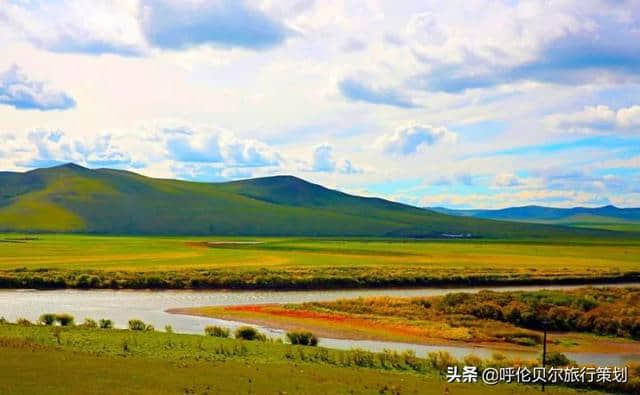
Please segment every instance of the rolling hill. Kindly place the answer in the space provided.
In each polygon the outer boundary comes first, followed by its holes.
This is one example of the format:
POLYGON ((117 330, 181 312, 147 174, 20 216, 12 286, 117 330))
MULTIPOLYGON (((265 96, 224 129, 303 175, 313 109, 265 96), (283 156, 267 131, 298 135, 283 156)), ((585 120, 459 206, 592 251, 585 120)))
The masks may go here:
POLYGON ((579 227, 597 228, 617 230, 629 230, 640 231, 640 208, 620 208, 610 205, 592 208, 585 207, 563 208, 548 207, 531 205, 527 206, 490 210, 477 209, 461 210, 433 207, 428 209, 443 214, 479 218, 510 221, 552 224, 579 227))
POLYGON ((240 235, 431 237, 500 237, 615 236, 617 232, 611 232, 533 224, 523 224, 447 215, 381 199, 360 197, 325 188, 291 176, 277 176, 222 183, 203 183, 151 178, 127 171, 107 169, 89 169, 73 164, 33 170, 25 173, 0 172, 0 232, 66 232, 111 234, 240 235))

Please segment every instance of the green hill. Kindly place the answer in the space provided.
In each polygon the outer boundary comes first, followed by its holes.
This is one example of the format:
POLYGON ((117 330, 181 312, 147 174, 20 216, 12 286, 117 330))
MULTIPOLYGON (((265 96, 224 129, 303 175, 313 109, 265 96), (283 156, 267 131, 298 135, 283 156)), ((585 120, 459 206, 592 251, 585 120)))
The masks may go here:
POLYGON ((452 216, 380 199, 359 197, 328 189, 291 176, 278 176, 223 183, 202 183, 150 178, 126 171, 106 169, 91 170, 74 164, 20 173, 0 172, 0 231, 33 232, 71 232, 117 234, 178 234, 334 236, 443 237, 499 237, 616 236, 616 232, 600 231, 534 224, 525 224, 452 216))
POLYGON ((444 214, 497 220, 538 223, 561 225, 576 227, 594 228, 640 232, 640 208, 619 208, 611 205, 592 208, 586 207, 560 208, 537 206, 531 206, 513 207, 501 209, 460 209, 460 210, 435 207, 428 209, 444 214))

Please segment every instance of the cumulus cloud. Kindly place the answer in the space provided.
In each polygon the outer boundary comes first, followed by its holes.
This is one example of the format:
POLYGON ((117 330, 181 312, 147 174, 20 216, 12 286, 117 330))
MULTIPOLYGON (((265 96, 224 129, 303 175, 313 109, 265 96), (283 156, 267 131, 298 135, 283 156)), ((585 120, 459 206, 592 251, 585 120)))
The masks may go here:
POLYGON ((345 159, 339 160, 335 160, 333 152, 333 147, 328 144, 321 144, 314 149, 311 165, 311 171, 331 173, 336 172, 343 174, 354 174, 361 173, 362 170, 353 165, 351 161, 345 159))
POLYGON ((362 81, 351 78, 348 78, 341 81, 338 85, 341 94, 349 100, 356 101, 393 106, 403 108, 413 108, 418 106, 398 91, 390 88, 381 88, 372 86, 362 81))
POLYGON ((197 0, 187 1, 165 0, 142 0, 142 14, 143 28, 147 38, 153 46, 168 49, 181 49, 205 44, 209 44, 227 47, 239 47, 257 50, 270 48, 281 44, 292 32, 289 28, 243 0, 227 0, 211 1, 197 0))
POLYGON ((425 147, 434 145, 443 142, 455 142, 457 139, 457 134, 444 127, 436 127, 426 124, 414 123, 407 126, 403 126, 398 128, 393 132, 380 136, 376 142, 376 146, 380 148, 385 152, 400 155, 407 155, 414 154, 425 147))
POLYGON ((40 48, 54 52, 69 53, 81 53, 95 55, 111 53, 126 56, 140 55, 147 49, 139 21, 139 4, 137 0, 122 0, 103 2, 88 0, 49 1, 44 0, 24 1, 6 1, 0 10, 0 22, 2 20, 34 45, 40 48))
POLYGON ((183 49, 201 45, 212 45, 229 48, 237 47, 255 50, 267 49, 281 44, 293 32, 281 22, 269 16, 253 4, 243 0, 192 0, 188 1, 166 0, 122 0, 103 2, 84 0, 50 1, 37 0, 27 2, 11 1, 0 9, 0 20, 5 22, 35 46, 54 52, 87 54, 91 55, 114 54, 122 56, 145 56, 151 48, 174 49, 183 49))
POLYGON ((134 159, 131 154, 122 145, 115 142, 112 135, 108 133, 104 133, 94 138, 74 138, 59 130, 36 129, 26 133, 26 141, 20 140, 19 145, 11 153, 16 165, 27 168, 46 167, 69 162, 73 162, 94 167, 127 167, 138 168, 142 166, 141 162, 134 159))
POLYGON ((347 40, 342 47, 343 52, 360 52, 366 50, 368 45, 366 41, 361 40, 352 38, 352 39, 347 40))
POLYGON ((22 135, 6 134, 0 135, 6 142, 1 153, 2 159, 11 160, 14 166, 25 168, 46 167, 63 163, 72 162, 91 167, 144 168, 160 166, 172 172, 163 176, 175 176, 183 178, 213 180, 238 177, 251 174, 251 169, 267 168, 278 169, 284 160, 278 152, 266 144, 256 140, 240 138, 228 131, 214 128, 193 126, 173 126, 148 125, 132 133, 103 133, 93 136, 74 136, 59 130, 35 129, 22 135))
POLYGON ((474 176, 468 173, 460 173, 456 175, 456 180, 460 183, 466 186, 470 186, 474 185, 474 176))
POLYGON ((545 121, 548 127, 552 129, 562 131, 586 133, 591 132, 611 132, 620 131, 624 132, 637 131, 640 129, 640 105, 636 105, 615 110, 605 105, 599 105, 597 106, 587 106, 582 111, 566 114, 556 114, 546 117, 545 121))
POLYGON ((239 138, 229 132, 220 129, 208 128, 187 127, 171 127, 161 129, 164 138, 167 151, 171 158, 183 162, 221 163, 228 166, 243 167, 253 167, 276 166, 280 163, 282 159, 279 153, 267 145, 257 140, 239 138))
POLYGON ((514 187, 519 186, 523 184, 521 180, 514 174, 510 173, 503 173, 495 176, 493 181, 493 185, 497 187, 514 187))
POLYGON ((332 151, 333 150, 331 146, 327 144, 323 144, 315 148, 313 155, 312 166, 312 170, 316 171, 325 172, 332 172, 335 170, 336 164, 333 158, 332 151))
POLYGON ((454 1, 430 11, 415 14, 406 26, 404 37, 416 59, 422 64, 408 80, 414 85, 432 91, 460 93, 470 89, 487 88, 524 81, 548 82, 559 84, 589 84, 595 81, 623 81, 638 78, 640 67, 640 43, 638 39, 639 5, 637 1, 615 2, 606 1, 580 2, 576 1, 544 2, 522 0, 515 2, 478 1, 473 3, 464 2, 464 7, 454 1))
POLYGON ((18 66, 14 64, 11 68, 0 75, 0 104, 8 105, 20 110, 28 110, 32 109, 44 111, 53 110, 66 110, 75 107, 76 103, 74 99, 66 93, 52 89, 46 83, 38 81, 30 80, 18 66))

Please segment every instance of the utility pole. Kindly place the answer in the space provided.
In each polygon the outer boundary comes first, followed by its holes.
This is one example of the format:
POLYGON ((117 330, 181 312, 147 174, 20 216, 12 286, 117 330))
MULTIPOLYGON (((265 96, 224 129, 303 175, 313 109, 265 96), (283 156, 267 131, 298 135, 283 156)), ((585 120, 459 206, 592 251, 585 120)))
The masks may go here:
POLYGON ((542 392, 545 392, 546 369, 546 363, 547 341, 547 322, 543 321, 543 344, 542 362, 542 366, 545 371, 545 377, 543 381, 542 382, 542 392))

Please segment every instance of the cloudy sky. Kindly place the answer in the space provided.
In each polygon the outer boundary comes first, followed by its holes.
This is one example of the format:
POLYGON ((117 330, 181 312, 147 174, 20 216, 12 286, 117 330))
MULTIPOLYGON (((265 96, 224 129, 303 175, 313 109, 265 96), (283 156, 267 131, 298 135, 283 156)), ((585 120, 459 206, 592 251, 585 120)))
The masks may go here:
POLYGON ((459 207, 501 207, 529 204, 560 206, 640 206, 640 0, 580 0, 342 1, 322 0, 0 0, 0 170, 22 171, 72 161, 92 168, 105 167, 128 169, 150 176, 205 181, 219 181, 287 173, 348 192, 379 196, 416 205, 459 207))

